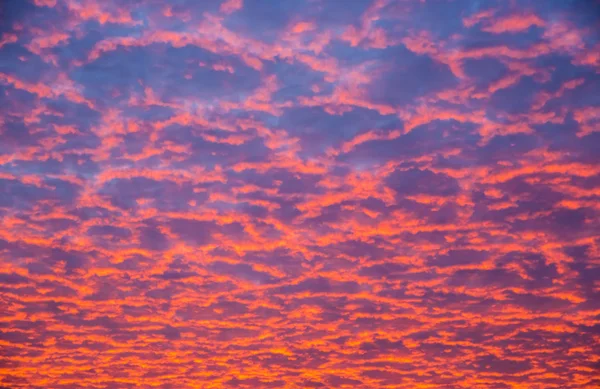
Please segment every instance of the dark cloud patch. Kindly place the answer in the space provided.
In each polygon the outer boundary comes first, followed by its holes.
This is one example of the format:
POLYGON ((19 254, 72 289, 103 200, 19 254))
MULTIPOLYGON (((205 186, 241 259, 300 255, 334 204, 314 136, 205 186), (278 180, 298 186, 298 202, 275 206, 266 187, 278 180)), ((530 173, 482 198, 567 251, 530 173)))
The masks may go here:
POLYGON ((453 149, 460 149, 465 154, 470 153, 475 147, 480 137, 474 133, 476 126, 470 123, 462 124, 453 120, 433 120, 432 122, 418 126, 408 133, 392 140, 374 140, 365 142, 356 146, 353 150, 346 154, 342 154, 338 157, 340 161, 353 163, 359 166, 369 166, 374 163, 380 164, 390 161, 400 161, 404 159, 426 154, 434 154, 453 149), (447 130, 457 130, 453 136, 447 136, 447 130))
POLYGON ((49 201, 61 204, 69 204, 74 201, 79 191, 79 187, 66 181, 51 179, 47 180, 49 186, 39 186, 23 183, 17 180, 9 179, 0 179, 0 190, 3 195, 0 198, 0 206, 20 208, 32 207, 36 203, 42 201, 49 201))
POLYGON ((10 274, 2 273, 4 274, 0 274, 0 284, 10 285, 23 284, 27 284, 29 280, 27 280, 29 279, 18 274, 10 274))
POLYGON ((528 112, 533 102, 535 91, 537 88, 537 82, 531 77, 522 77, 519 82, 506 88, 496 91, 491 98, 491 103, 497 110, 511 114, 524 114, 528 112))
POLYGON ((446 254, 436 255, 429 259, 429 264, 433 266, 446 267, 459 265, 465 265, 478 264, 486 260, 489 254, 485 251, 481 251, 468 249, 455 249, 450 251, 446 254))
POLYGON ((194 220, 184 219, 171 219, 168 224, 172 232, 177 235, 183 240, 190 244, 193 244, 201 246, 208 244, 212 241, 212 234, 216 229, 216 225, 211 222, 194 220))
POLYGON ((448 284, 452 286, 464 286, 472 288, 487 288, 494 287, 498 288, 507 287, 517 287, 523 284, 524 280, 517 274, 503 269, 494 269, 492 270, 461 270, 454 273, 448 280, 448 284))
POLYGON ((169 246, 169 241, 168 237, 159 230, 156 226, 151 225, 146 227, 142 227, 138 230, 141 247, 143 247, 151 250, 160 251, 167 249, 169 246))
POLYGON ((136 176, 129 178, 120 178, 114 179, 106 183, 101 189, 100 193, 108 197, 112 204, 124 210, 130 210, 138 208, 138 199, 149 199, 153 200, 155 206, 166 211, 174 211, 187 210, 189 206, 189 202, 193 200, 199 203, 203 202, 207 195, 203 193, 195 193, 193 183, 179 184, 173 181, 167 179, 163 180, 157 180, 136 176))
POLYGON ((271 275, 266 273, 254 270, 252 266, 244 263, 232 264, 218 261, 213 263, 208 268, 215 273, 238 278, 259 284, 269 284, 275 282, 275 278, 271 275))
POLYGON ((475 155, 481 163, 488 164, 494 164, 500 161, 514 161, 524 154, 533 150, 540 145, 539 137, 523 134, 511 134, 504 136, 495 136, 484 146, 477 150, 475 155))
POLYGON ((395 279, 397 274, 405 272, 408 268, 408 266, 402 264, 390 263, 385 263, 366 267, 360 270, 359 274, 365 276, 374 278, 395 279))
POLYGON ((224 60, 221 56, 191 45, 177 48, 161 44, 153 44, 146 47, 125 47, 103 53, 96 60, 81 67, 74 72, 74 80, 86 85, 92 86, 85 89, 86 96, 93 99, 111 98, 113 91, 118 90, 121 96, 116 99, 125 101, 133 93, 143 97, 145 87, 149 87, 164 98, 170 100, 194 96, 207 98, 214 97, 215 90, 220 90, 221 98, 232 98, 243 92, 247 94, 260 85, 260 79, 255 71, 242 64, 239 59, 228 57, 224 60), (233 65, 237 68, 235 73, 213 70, 213 66, 224 61, 233 65), (191 79, 185 79, 184 74, 188 75, 191 79))
POLYGON ((114 238, 127 238, 131 236, 131 231, 125 228, 112 226, 108 225, 96 225, 98 226, 93 226, 88 229, 87 232, 89 235, 96 236, 114 238))
POLYGON ((311 278, 304 280, 297 284, 293 285, 288 285, 276 288, 274 292, 276 293, 283 294, 309 293, 313 293, 317 294, 322 293, 356 293, 360 290, 360 286, 355 282, 352 281, 348 282, 335 282, 323 277, 311 278))
POLYGON ((499 60, 495 58, 483 58, 479 59, 466 59, 463 65, 464 71, 472 78, 476 80, 478 87, 486 86, 491 82, 498 80, 507 74, 508 70, 505 64, 504 64, 499 60))
POLYGON ((413 101, 417 98, 439 91, 457 86, 457 81, 447 65, 436 62, 428 56, 415 55, 403 46, 398 46, 383 50, 381 59, 384 64, 381 75, 369 85, 367 94, 373 102, 395 106, 401 106, 413 101))
POLYGON ((491 355, 490 355, 477 359, 473 366, 476 370, 486 372, 491 372, 503 374, 513 374, 526 371, 531 369, 531 363, 528 361, 524 361, 507 358, 503 358, 491 355))
POLYGON ((277 124, 284 128, 289 128, 290 134, 298 136, 302 150, 301 155, 309 157, 321 154, 331 147, 338 146, 341 142, 348 141, 365 129, 374 129, 389 130, 401 128, 401 122, 395 115, 380 115, 376 111, 358 107, 354 107, 350 111, 337 115, 330 114, 320 107, 294 107, 285 110, 282 116, 278 118, 277 124))
POLYGON ((451 177, 440 173, 435 173, 429 170, 411 169, 405 171, 401 170, 397 170, 388 176, 386 180, 387 185, 392 189, 400 196, 425 194, 426 195, 451 196, 457 194, 460 188, 457 181, 451 177))
POLYGON ((225 21, 225 25, 250 37, 258 38, 267 42, 274 42, 285 28, 295 21, 294 15, 304 14, 304 18, 315 20, 317 24, 337 25, 339 29, 348 23, 357 22, 360 16, 369 6, 370 1, 360 0, 347 4, 343 4, 324 2, 305 3, 301 2, 290 4, 284 3, 265 8, 261 0, 246 0, 242 9, 233 14, 225 21))

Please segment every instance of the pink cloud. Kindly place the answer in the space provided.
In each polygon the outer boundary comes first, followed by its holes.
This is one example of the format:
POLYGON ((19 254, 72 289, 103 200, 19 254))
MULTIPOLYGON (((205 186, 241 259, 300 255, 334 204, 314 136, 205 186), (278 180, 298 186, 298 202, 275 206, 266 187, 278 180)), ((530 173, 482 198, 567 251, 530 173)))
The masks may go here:
POLYGON ((230 14, 239 10, 242 9, 243 5, 243 0, 226 0, 221 4, 220 9, 220 11, 225 14, 230 14))

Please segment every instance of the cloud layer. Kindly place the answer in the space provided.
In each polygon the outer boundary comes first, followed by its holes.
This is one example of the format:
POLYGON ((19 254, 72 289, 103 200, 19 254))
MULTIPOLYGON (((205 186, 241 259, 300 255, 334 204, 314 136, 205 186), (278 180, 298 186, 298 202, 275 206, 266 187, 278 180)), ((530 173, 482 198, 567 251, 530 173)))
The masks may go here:
POLYGON ((0 34, 0 355, 0 387, 11 388, 540 388, 597 388, 600 383, 600 42, 595 2, 537 1, 280 1, 236 0, 218 1, 87 0, 3 1, 0 34))

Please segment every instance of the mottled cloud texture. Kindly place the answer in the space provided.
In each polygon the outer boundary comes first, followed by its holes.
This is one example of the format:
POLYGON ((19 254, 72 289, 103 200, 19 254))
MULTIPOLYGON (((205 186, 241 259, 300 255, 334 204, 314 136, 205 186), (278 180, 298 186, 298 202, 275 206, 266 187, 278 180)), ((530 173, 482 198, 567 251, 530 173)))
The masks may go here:
POLYGON ((600 386, 600 6, 597 1, 284 0, 171 1, 139 0, 14 0, 0 4, 0 388, 398 388, 591 389, 600 386))

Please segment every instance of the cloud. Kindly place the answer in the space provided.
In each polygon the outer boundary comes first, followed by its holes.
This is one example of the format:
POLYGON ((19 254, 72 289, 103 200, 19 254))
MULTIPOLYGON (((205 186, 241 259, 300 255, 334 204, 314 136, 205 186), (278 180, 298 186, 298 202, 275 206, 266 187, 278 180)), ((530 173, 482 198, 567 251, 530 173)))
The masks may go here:
POLYGON ((2 308, 0 387, 236 388, 533 387, 576 389, 597 387, 598 283, 600 164, 598 46, 593 7, 559 2, 451 2, 366 0, 265 2, 256 0, 207 2, 180 0, 166 5, 155 1, 39 0, 1 4, 0 54, 0 292, 2 308))
POLYGON ((227 0, 222 3, 220 7, 220 11, 226 14, 230 14, 242 8, 243 6, 243 0, 227 0))
POLYGON ((483 31, 489 32, 494 34, 505 33, 516 33, 528 30, 531 26, 542 27, 546 24, 541 18, 534 14, 513 14, 490 21, 488 25, 482 28, 483 31))

